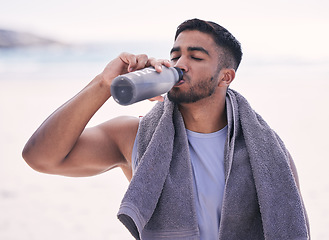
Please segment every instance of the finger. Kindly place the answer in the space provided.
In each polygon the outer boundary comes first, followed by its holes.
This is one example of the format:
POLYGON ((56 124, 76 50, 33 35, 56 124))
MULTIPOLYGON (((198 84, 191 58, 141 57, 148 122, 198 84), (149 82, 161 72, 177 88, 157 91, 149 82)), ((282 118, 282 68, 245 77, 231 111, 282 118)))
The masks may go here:
POLYGON ((134 66, 134 70, 142 69, 146 67, 147 65, 148 60, 148 56, 145 54, 138 54, 140 55, 136 55, 136 65, 134 66))
POLYGON ((170 61, 166 59, 164 59, 162 63, 163 65, 167 67, 171 67, 172 65, 170 61))
POLYGON ((161 59, 149 58, 147 65, 149 66, 153 66, 156 70, 157 72, 161 72, 162 70, 162 66, 170 67, 171 66, 170 61, 165 59, 161 59))
POLYGON ((158 101, 163 102, 164 101, 164 97, 162 96, 158 96, 148 99, 150 101, 158 101))
POLYGON ((155 68, 157 72, 161 72, 162 70, 162 65, 157 59, 153 58, 149 58, 147 64, 146 62, 147 66, 153 66, 155 68))
POLYGON ((119 57, 124 63, 128 64, 128 72, 130 72, 134 70, 137 64, 137 59, 136 55, 124 52, 125 53, 121 53, 119 57))

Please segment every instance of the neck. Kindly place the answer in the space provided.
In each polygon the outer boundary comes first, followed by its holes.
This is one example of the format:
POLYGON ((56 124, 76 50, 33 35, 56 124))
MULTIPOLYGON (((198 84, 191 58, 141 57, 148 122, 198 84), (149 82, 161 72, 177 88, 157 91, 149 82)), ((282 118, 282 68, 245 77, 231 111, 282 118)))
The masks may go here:
POLYGON ((215 132, 223 128, 227 125, 227 119, 225 103, 225 94, 220 100, 209 97, 198 101, 194 103, 182 104, 179 105, 179 109, 183 117, 186 128, 192 131, 202 133, 210 133, 215 132))

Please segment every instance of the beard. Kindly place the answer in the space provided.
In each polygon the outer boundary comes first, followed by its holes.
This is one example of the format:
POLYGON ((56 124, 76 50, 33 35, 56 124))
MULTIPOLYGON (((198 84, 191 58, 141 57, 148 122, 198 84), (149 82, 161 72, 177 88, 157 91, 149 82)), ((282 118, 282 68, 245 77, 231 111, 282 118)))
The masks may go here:
POLYGON ((183 103, 194 103, 202 99, 206 98, 210 96, 215 92, 217 85, 217 81, 213 80, 218 78, 219 72, 220 71, 216 71, 215 75, 211 77, 207 78, 204 79, 200 81, 195 85, 190 84, 190 80, 186 75, 186 79, 184 84, 188 84, 190 86, 188 90, 184 91, 183 91, 179 88, 173 88, 168 92, 167 96, 169 100, 173 102, 178 104, 183 103))

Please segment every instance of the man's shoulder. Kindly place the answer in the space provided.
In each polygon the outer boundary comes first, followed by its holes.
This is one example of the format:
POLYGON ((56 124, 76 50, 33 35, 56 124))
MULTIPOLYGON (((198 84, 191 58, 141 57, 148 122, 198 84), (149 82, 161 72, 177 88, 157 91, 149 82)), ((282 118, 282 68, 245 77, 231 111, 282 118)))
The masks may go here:
POLYGON ((137 132, 139 124, 139 118, 130 116, 119 116, 107 121, 100 125, 110 134, 115 133, 117 132, 119 135, 124 134, 131 134, 135 136, 137 132))

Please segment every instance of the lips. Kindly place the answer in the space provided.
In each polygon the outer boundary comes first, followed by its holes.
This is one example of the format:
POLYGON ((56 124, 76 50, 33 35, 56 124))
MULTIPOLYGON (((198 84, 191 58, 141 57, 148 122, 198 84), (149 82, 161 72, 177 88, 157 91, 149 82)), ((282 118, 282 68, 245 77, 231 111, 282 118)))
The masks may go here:
POLYGON ((181 80, 174 85, 174 87, 178 86, 184 83, 185 81, 183 79, 181 80))

